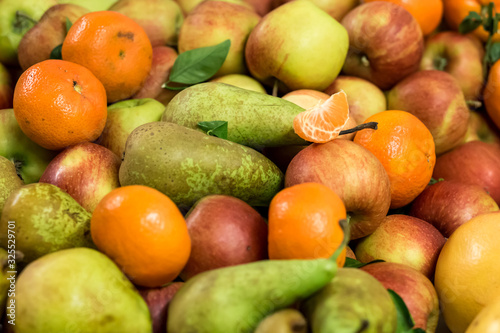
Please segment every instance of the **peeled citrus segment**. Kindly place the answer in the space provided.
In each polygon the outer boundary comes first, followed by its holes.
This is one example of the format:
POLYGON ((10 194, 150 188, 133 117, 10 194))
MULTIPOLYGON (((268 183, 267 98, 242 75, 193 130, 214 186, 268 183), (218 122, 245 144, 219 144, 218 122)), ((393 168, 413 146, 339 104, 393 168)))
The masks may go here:
POLYGON ((324 102, 319 103, 315 106, 299 114, 294 118, 293 127, 296 134, 303 139, 310 142, 319 143, 329 142, 339 136, 340 131, 345 127, 349 118, 349 108, 346 93, 342 90, 334 94, 324 102))

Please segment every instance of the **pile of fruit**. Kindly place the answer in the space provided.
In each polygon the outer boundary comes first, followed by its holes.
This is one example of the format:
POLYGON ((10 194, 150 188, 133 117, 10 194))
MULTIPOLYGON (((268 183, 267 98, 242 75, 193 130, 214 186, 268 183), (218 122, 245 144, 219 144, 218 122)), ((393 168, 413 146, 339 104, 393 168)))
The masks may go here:
POLYGON ((500 0, 473 0, 0 0, 0 304, 2 332, 16 333, 293 333, 450 333, 499 333, 500 329, 500 212, 500 0))

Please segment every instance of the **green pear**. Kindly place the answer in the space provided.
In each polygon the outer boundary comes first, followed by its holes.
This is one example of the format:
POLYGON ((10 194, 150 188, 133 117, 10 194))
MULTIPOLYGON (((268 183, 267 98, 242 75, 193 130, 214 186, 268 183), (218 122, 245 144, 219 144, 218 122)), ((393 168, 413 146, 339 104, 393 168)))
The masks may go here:
POLYGON ((210 80, 212 82, 218 82, 227 84, 232 85, 237 87, 254 91, 266 94, 268 94, 260 82, 251 77, 247 75, 239 74, 228 74, 230 75, 221 76, 217 78, 210 80))
POLYGON ((303 315, 298 311, 294 309, 285 309, 276 312, 263 319, 259 324, 256 329, 254 333, 307 333, 307 323, 303 315))
POLYGON ((210 194, 224 194, 236 197, 253 206, 267 206, 276 193, 282 188, 283 174, 272 162, 263 155, 252 149, 227 140, 208 135, 201 132, 168 122, 152 122, 136 128, 130 135, 127 141, 123 160, 119 172, 119 178, 121 186, 132 185, 145 185, 156 189, 168 196, 182 209, 190 208, 197 200, 210 194))
POLYGON ((152 325, 148 308, 145 302, 132 284, 112 261, 107 256, 93 249, 81 248, 74 248, 60 251, 43 256, 27 266, 18 277, 16 285, 16 294, 14 298, 16 306, 15 333, 77 332, 82 333, 152 333, 152 325))
POLYGON ((24 185, 23 181, 21 180, 17 174, 15 166, 11 161, 4 157, 0 155, 0 216, 4 206, 7 199, 13 191, 20 187, 24 185))
POLYGON ((4 109, 0 111, 0 155, 14 162, 18 173, 26 184, 37 182, 40 178, 50 161, 56 156, 57 152, 48 150, 41 147, 29 139, 21 130, 14 115, 13 109, 4 109))
POLYGON ((323 91, 339 74, 346 58, 349 46, 349 39, 347 31, 342 25, 327 13, 311 2, 304 0, 288 2, 267 14, 251 32, 246 45, 245 53, 247 66, 253 77, 272 87, 279 79, 289 90, 310 89, 323 91))
POLYGON ((197 123, 204 121, 228 121, 228 140, 257 149, 265 147, 293 145, 303 145, 307 143, 293 131, 293 121, 296 115, 305 110, 299 106, 283 99, 221 83, 213 82, 207 82, 190 87, 177 94, 167 106, 161 120, 171 122, 193 129, 199 129, 197 123))
POLYGON ((8 229, 13 229, 16 236, 16 250, 22 252, 24 256, 23 262, 30 262, 48 253, 72 247, 94 247, 90 234, 90 222, 91 214, 82 207, 68 194, 54 185, 45 183, 35 183, 20 187, 11 194, 5 203, 0 222, 0 245, 7 249, 8 239, 8 229), (15 227, 11 228, 9 221, 13 221, 15 227))
POLYGON ((203 333, 254 332, 259 323, 269 314, 288 307, 300 300, 309 297, 331 281, 337 271, 337 264, 331 259, 318 259, 314 260, 268 260, 211 270, 197 275, 187 281, 174 297, 169 307, 167 329, 167 333, 203 333))
POLYGON ((4 0, 0 2, 0 62, 4 64, 14 66, 18 64, 17 52, 18 46, 25 33, 33 27, 42 16, 48 8, 57 4, 57 0, 24 0, 20 1, 12 0, 4 0))
MULTIPOLYGON (((4 313, 5 309, 6 302, 8 295, 10 283, 16 281, 13 277, 13 273, 8 273, 16 270, 15 264, 10 264, 14 266, 9 266, 9 258, 7 250, 0 248, 0 309, 1 313, 4 313)), ((10 250, 13 252, 15 250, 10 250)))
POLYGON ((204 1, 188 14, 182 26, 179 34, 178 47, 180 54, 189 50, 216 45, 228 39, 231 41, 229 52, 222 66, 215 74, 216 77, 230 74, 240 74, 247 73, 244 56, 245 52, 245 44, 250 33, 260 20, 260 16, 252 9, 246 8, 240 5, 222 1, 204 1))
POLYGON ((333 279, 321 290, 303 303, 302 309, 311 328, 311 333, 354 333, 358 332, 369 333, 395 333, 397 325, 397 314, 395 306, 390 295, 382 284, 370 274, 355 268, 341 268, 333 279))
POLYGON ((86 8, 91 11, 99 11, 108 10, 113 4, 117 2, 117 0, 57 0, 58 3, 63 4, 67 4, 65 3, 78 5, 86 8))
POLYGON ((162 103, 151 98, 146 98, 142 99, 130 99, 118 102, 108 106, 107 118, 105 128, 97 142, 112 151, 121 158, 125 149, 126 140, 131 132, 140 125, 151 122, 159 121, 164 111, 165 107, 162 103))
POLYGON ((35 64, 50 58, 52 50, 63 42, 67 33, 66 19, 73 23, 79 18, 89 12, 87 8, 71 4, 61 4, 50 7, 44 14, 35 26, 26 33, 21 40, 18 49, 18 58, 20 66, 24 70, 35 64))

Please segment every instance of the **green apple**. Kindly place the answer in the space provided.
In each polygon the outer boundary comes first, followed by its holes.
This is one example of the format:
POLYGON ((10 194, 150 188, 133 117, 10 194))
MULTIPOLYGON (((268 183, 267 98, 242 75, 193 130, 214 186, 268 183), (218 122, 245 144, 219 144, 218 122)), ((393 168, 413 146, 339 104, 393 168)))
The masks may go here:
POLYGON ((3 156, 14 162, 18 173, 22 178, 26 184, 37 182, 40 178, 49 163, 58 152, 44 149, 29 139, 21 130, 15 118, 13 109, 4 109, 0 111, 0 156, 3 156))
POLYGON ((249 76, 241 74, 230 74, 228 75, 222 76, 211 80, 211 82, 219 82, 231 85, 245 89, 268 94, 262 85, 262 84, 253 78, 249 76))
POLYGON ((186 18, 181 28, 179 35, 178 48, 180 53, 199 48, 216 45, 228 39, 231 41, 230 50, 222 66, 215 75, 216 77, 231 74, 243 74, 247 72, 244 59, 245 45, 248 36, 252 30, 260 20, 260 16, 255 13, 253 9, 249 9, 242 6, 226 2, 218 1, 206 1, 197 6, 186 18))
POLYGON ((0 62, 9 65, 18 65, 17 52, 18 46, 25 33, 34 26, 48 8, 57 4, 57 0, 0 0, 0 62))
POLYGON ((150 98, 143 99, 131 99, 118 102, 113 104, 108 107, 108 113, 106 125, 98 141, 98 143, 112 151, 121 158, 125 149, 125 144, 130 133, 137 127, 146 123, 159 121, 166 107, 160 102, 150 98))
POLYGON ((13 86, 11 76, 7 69, 0 63, 0 109, 12 108, 13 98, 13 86))
POLYGON ((341 70, 347 55, 349 44, 349 39, 346 29, 337 21, 310 1, 298 0, 282 5, 265 16, 253 30, 248 39, 245 52, 247 65, 252 75, 260 81, 271 86, 279 79, 289 90, 310 89, 322 91, 335 80, 341 70))
POLYGON ((81 6, 86 8, 91 11, 99 11, 108 10, 113 4, 117 2, 117 0, 57 0, 57 2, 61 4, 68 3, 69 3, 81 6))

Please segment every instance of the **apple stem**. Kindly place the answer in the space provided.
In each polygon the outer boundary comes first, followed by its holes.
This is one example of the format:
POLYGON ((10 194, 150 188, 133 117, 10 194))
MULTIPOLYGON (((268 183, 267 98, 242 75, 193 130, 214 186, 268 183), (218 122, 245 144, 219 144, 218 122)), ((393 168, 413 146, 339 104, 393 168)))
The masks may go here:
POLYGON ((360 60, 362 65, 366 67, 369 67, 370 66, 370 62, 366 55, 362 55, 360 60))
POLYGON ((435 69, 442 71, 444 71, 448 63, 447 59, 443 57, 439 57, 433 60, 435 69))
POLYGON ((364 123, 354 127, 350 129, 344 130, 339 133, 339 135, 343 135, 353 133, 363 129, 374 129, 374 130, 378 129, 378 123, 376 122, 367 122, 369 123, 364 123))
POLYGON ((277 78, 274 83, 272 92, 272 96, 277 97, 278 95, 278 87, 279 81, 277 78))
POLYGON ((479 109, 482 105, 483 104, 479 101, 471 100, 467 100, 466 103, 470 110, 475 110, 479 109))

